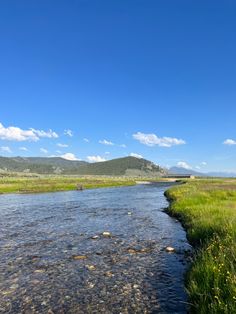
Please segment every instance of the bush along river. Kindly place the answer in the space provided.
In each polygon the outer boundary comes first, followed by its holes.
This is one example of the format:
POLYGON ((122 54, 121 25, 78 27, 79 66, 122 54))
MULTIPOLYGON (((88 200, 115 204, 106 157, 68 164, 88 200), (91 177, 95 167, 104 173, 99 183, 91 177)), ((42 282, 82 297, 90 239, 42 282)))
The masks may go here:
POLYGON ((38 313, 42 314, 73 313, 123 313, 187 313, 187 300, 184 288, 184 277, 188 264, 186 256, 191 249, 186 239, 185 232, 178 221, 168 216, 163 210, 169 205, 163 193, 171 184, 161 183, 120 188, 116 188, 28 195, 0 195, 0 313, 38 313), (175 247, 175 252, 167 252, 166 247, 175 247))

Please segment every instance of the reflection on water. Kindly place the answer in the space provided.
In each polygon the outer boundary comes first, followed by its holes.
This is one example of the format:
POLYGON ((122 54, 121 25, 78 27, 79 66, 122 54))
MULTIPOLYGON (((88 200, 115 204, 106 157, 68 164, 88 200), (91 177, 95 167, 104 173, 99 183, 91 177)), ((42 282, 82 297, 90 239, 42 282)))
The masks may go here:
POLYGON ((186 313, 186 297, 183 285, 183 275, 186 270, 185 253, 189 248, 181 225, 162 211, 168 204, 163 194, 168 185, 162 184, 155 185, 143 185, 131 187, 103 189, 30 195, 1 195, 0 200, 0 313, 133 313, 186 313), (164 250, 168 246, 174 246, 178 252, 171 254, 164 250))

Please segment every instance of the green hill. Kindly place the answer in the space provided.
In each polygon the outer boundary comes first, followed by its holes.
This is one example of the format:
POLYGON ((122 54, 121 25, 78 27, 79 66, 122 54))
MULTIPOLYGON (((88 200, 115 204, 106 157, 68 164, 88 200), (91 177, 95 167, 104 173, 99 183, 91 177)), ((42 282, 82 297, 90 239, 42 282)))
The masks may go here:
POLYGON ((79 169, 80 174, 103 175, 124 175, 131 176, 160 175, 165 172, 164 170, 150 161, 133 157, 125 157, 102 162, 82 165, 79 169))
POLYGON ((0 157, 0 169, 5 171, 20 172, 32 173, 47 174, 64 174, 71 173, 72 169, 76 169, 80 166, 87 163, 82 161, 71 161, 58 157, 47 158, 45 157, 14 157, 10 158, 6 157, 0 157))
POLYGON ((49 158, 41 157, 29 157, 25 158, 21 157, 14 157, 10 158, 6 157, 0 157, 0 167, 1 171, 14 172, 37 173, 42 174, 56 174, 91 175, 101 175, 124 176, 122 175, 131 176, 159 176, 165 173, 165 172, 162 168, 147 160, 133 157, 125 157, 102 162, 90 163, 83 161, 71 161, 58 157, 49 158))

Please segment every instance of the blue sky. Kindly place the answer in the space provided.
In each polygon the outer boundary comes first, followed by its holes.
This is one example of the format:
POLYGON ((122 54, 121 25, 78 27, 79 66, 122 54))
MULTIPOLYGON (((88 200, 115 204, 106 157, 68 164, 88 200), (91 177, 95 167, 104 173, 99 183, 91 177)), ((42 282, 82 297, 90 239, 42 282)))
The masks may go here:
POLYGON ((0 2, 0 154, 6 156, 50 156, 55 155, 92 161, 108 159, 134 154, 138 154, 163 166, 181 165, 204 171, 217 170, 236 171, 236 129, 235 125, 236 111, 236 2, 227 0, 223 1, 155 0, 121 0, 117 1, 103 0, 39 1, 9 0, 0 2), (64 148, 57 144, 69 145, 64 148), (72 130, 70 134, 64 130, 72 130))

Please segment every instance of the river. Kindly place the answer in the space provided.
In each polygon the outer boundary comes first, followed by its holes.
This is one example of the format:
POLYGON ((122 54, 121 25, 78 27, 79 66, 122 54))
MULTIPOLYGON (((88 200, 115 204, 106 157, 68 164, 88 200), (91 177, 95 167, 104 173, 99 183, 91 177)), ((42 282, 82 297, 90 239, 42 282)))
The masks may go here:
POLYGON ((186 254, 190 249, 185 232, 179 222, 167 215, 163 209, 167 207, 168 203, 164 196, 164 192, 171 184, 159 183, 161 184, 141 185, 129 187, 100 189, 79 191, 24 195, 10 194, 0 196, 0 313, 54 314, 61 313, 106 313, 118 314, 135 313, 186 313, 186 294, 184 290, 184 274, 188 266, 186 254), (170 254, 164 249, 168 246, 174 247, 176 251, 170 254))

